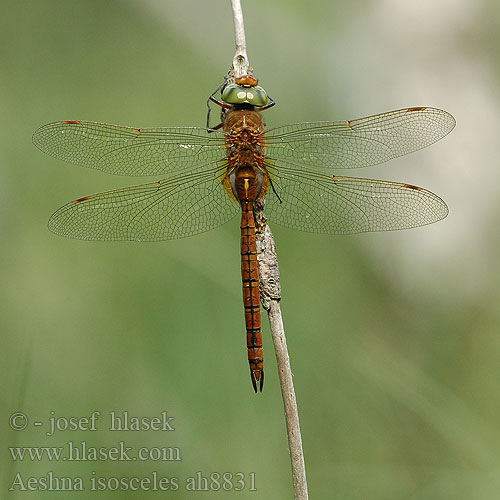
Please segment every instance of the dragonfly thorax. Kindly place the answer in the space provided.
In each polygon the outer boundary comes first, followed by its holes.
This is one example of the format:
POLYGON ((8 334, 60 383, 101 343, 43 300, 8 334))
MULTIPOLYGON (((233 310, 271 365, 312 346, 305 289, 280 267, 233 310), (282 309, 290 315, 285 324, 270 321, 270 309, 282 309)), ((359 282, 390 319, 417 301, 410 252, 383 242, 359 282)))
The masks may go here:
POLYGON ((267 185, 266 176, 263 133, 264 129, 261 116, 256 110, 231 110, 225 115, 224 126, 229 179, 232 193, 237 200, 241 201, 245 200, 254 201, 263 196, 267 185))
POLYGON ((232 110, 228 112, 224 121, 225 140, 227 160, 230 167, 234 168, 245 165, 254 166, 258 168, 262 167, 265 159, 264 150, 264 140, 263 136, 264 128, 260 114, 258 112, 249 110, 232 110))
POLYGON ((233 135, 245 130, 261 135, 264 131, 264 126, 261 114, 257 111, 250 109, 234 109, 232 110, 228 110, 224 118, 224 130, 226 134, 233 135))

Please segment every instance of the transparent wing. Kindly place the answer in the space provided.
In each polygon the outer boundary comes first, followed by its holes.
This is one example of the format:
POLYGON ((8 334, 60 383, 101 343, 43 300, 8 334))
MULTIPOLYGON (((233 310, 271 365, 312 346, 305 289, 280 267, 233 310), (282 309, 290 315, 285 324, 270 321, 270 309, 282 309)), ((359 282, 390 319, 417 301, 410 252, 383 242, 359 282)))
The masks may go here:
POLYGON ((42 126, 33 134, 33 142, 40 150, 66 162, 118 175, 141 176, 171 173, 182 170, 196 164, 201 164, 222 159, 224 155, 224 135, 217 133, 208 134, 204 128, 136 128, 84 121, 61 121, 42 126))
POLYGON ((269 168, 275 189, 281 200, 269 189, 267 193, 264 211, 269 220, 286 227, 315 233, 346 234, 375 231, 406 229, 433 223, 447 216, 449 210, 443 200, 431 192, 413 185, 377 180, 329 175, 284 163, 282 167, 273 166, 269 168))
POLYGON ((300 123, 272 129, 266 132, 266 154, 274 161, 286 160, 328 171, 341 168, 350 168, 365 167, 382 163, 394 158, 416 151, 433 143, 447 135, 455 127, 455 119, 447 112, 439 109, 423 108, 408 108, 349 121, 300 123))
POLYGON ((195 172, 188 173, 160 181, 123 188, 82 197, 59 208, 51 217, 48 225, 50 230, 57 234, 71 238, 91 240, 121 240, 154 241, 182 238, 210 230, 226 222, 239 212, 239 207, 227 194, 221 182, 226 169, 213 165, 206 165, 195 172))

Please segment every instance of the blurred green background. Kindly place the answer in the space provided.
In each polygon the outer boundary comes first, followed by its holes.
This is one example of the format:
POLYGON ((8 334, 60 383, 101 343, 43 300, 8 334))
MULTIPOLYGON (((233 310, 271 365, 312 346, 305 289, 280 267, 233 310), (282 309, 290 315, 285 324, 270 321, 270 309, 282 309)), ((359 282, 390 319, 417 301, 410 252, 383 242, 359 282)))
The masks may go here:
MULTIPOLYGON (((44 123, 65 119, 82 119, 136 126, 204 126, 206 97, 221 80, 233 59, 233 27, 228 1, 4 0, 0 1, 0 125, 1 275, 0 322, 2 353, 1 498, 60 498, 60 492, 7 491, 15 477, 81 476, 88 491, 63 493, 64 498, 234 498, 285 499, 293 496, 281 397, 270 335, 264 316, 266 384, 262 395, 253 394, 247 367, 239 266, 238 218, 214 231, 184 240, 151 244, 76 242, 54 236, 45 228, 48 217, 60 205, 85 194, 139 182, 67 165, 41 153, 31 143, 32 132, 44 123), (69 440, 95 446, 168 446, 181 448, 182 462, 79 462, 23 460, 14 463, 6 446, 62 446, 69 440), (181 478, 176 492, 88 492, 91 477, 150 477, 153 470, 161 476, 181 478), (187 492, 182 482, 197 472, 255 472, 257 492, 187 492), (175 418, 175 432, 107 432, 109 411, 154 417, 164 411, 175 418), (46 433, 49 416, 82 417, 100 410, 99 431, 46 433), (23 433, 10 430, 7 419, 15 410, 25 412, 32 424, 23 433)), ((401 1, 243 0, 249 57, 260 82, 279 104, 265 114, 268 126, 311 120, 349 119, 408 106, 437 106, 453 113, 458 125, 449 137, 428 149, 354 175, 401 181, 424 186, 442 196, 449 203, 450 216, 438 224, 409 231, 337 237, 306 234, 272 226, 278 247, 283 291, 282 306, 300 412, 310 493, 313 499, 497 500, 500 489, 500 291, 498 161, 500 6, 495 0, 401 1)))

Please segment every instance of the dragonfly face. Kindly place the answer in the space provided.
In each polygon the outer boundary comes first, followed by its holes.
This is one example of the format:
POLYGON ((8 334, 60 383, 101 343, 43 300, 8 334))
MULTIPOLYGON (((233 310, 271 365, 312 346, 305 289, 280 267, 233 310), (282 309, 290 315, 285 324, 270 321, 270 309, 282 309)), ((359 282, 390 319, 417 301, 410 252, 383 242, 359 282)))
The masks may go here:
POLYGON ((218 227, 240 213, 242 272, 248 354, 254 390, 262 389, 263 375, 259 301, 259 283, 253 215, 253 202, 266 196, 265 212, 269 221, 294 229, 317 233, 340 234, 413 228, 438 221, 449 213, 443 200, 428 190, 409 184, 337 175, 340 170, 375 165, 426 147, 448 134, 456 124, 454 118, 445 111, 428 107, 408 108, 354 120, 325 122, 305 122, 265 130, 259 112, 275 104, 252 76, 245 76, 224 89, 220 100, 211 99, 226 110, 221 126, 222 132, 193 127, 134 128, 79 120, 63 121, 48 124, 35 131, 33 142, 41 150, 66 162, 119 175, 138 176, 156 176, 155 181, 81 197, 59 208, 49 220, 49 229, 60 235, 76 239, 156 241, 187 237, 218 227))
POLYGON ((268 102, 268 98, 266 92, 262 87, 258 86, 249 87, 236 84, 230 84, 225 87, 222 93, 221 99, 226 103, 235 105, 240 104, 248 104, 257 107, 264 107, 268 102))

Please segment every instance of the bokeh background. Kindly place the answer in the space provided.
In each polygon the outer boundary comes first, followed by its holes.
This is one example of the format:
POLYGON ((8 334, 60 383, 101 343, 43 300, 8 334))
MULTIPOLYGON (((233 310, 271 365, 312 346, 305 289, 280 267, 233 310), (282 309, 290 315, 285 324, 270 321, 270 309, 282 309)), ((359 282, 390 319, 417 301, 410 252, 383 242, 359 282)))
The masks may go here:
MULTIPOLYGON (((64 164, 39 152, 31 143, 32 132, 43 123, 64 119, 83 119, 136 126, 204 126, 206 97, 221 80, 233 58, 233 26, 228 0, 78 0, 0 1, 0 298, 2 422, 1 498, 57 498, 60 492, 7 491, 18 471, 22 477, 81 476, 88 491, 63 493, 64 498, 234 498, 285 499, 293 496, 281 397, 269 329, 264 321, 266 383, 263 394, 254 395, 247 368, 239 267, 238 219, 212 232, 183 240, 150 244, 71 241, 55 236, 46 229, 47 218, 60 205, 85 194, 139 182, 64 164), (181 462, 76 462, 23 460, 14 463, 6 446, 63 446, 69 441, 112 447, 122 440, 129 446, 180 447, 181 462), (176 492, 88 492, 90 477, 150 477, 153 470, 161 476, 181 478, 176 492), (187 492, 182 481, 198 472, 255 472, 257 492, 187 492), (154 417, 164 411, 175 418, 175 432, 108 432, 107 414, 111 411, 154 417), (49 416, 85 417, 95 410, 102 412, 98 431, 46 434, 49 416), (23 432, 10 431, 7 417, 16 410, 26 412, 32 425, 23 432), (42 429, 32 426, 37 419, 46 423, 42 429)), ((354 174, 422 185, 446 199, 451 215, 440 223, 410 231, 335 237, 301 233, 274 226, 283 286, 282 306, 300 412, 311 499, 497 500, 500 489, 500 309, 499 96, 500 4, 494 0, 399 1, 247 0, 243 2, 249 58, 261 83, 279 104, 265 114, 268 126, 311 120, 350 119, 408 106, 436 106, 452 112, 458 123, 451 135, 427 150, 354 174)))

